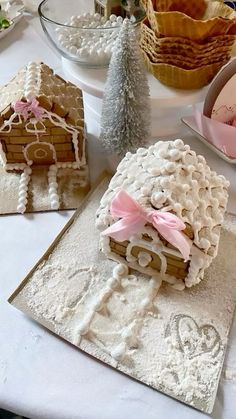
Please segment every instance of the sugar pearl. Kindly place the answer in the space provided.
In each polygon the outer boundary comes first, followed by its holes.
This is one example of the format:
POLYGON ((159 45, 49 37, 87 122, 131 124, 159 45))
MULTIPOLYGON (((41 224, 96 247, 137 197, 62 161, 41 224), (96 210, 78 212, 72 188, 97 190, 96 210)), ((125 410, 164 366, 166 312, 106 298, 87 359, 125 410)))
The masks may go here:
POLYGON ((210 247, 210 243, 209 240, 205 239, 206 238, 201 238, 200 241, 200 246, 204 249, 208 249, 210 247))
POLYGON ((58 186, 58 184, 55 180, 55 182, 51 182, 50 185, 50 187, 55 188, 59 187, 58 186))
POLYGON ((56 200, 52 200, 51 203, 51 208, 54 209, 59 209, 59 201, 55 199, 56 200))
POLYGON ((49 194, 54 196, 55 193, 55 196, 57 191, 56 188, 50 186, 49 189, 49 194))
POLYGON ((113 278, 109 278, 106 283, 109 288, 114 289, 118 287, 119 285, 119 279, 121 278, 117 278, 111 277, 113 278))
POLYGON ((151 198, 153 203, 158 204, 163 204, 166 200, 166 195, 162 192, 157 192, 153 194, 151 198))
POLYGON ((184 145, 184 150, 189 151, 190 151, 190 146, 188 145, 184 145))
POLYGON ((117 18, 117 16, 113 14, 109 16, 111 17, 109 18, 111 22, 116 22, 117 18))
POLYGON ((203 172, 204 168, 204 165, 202 163, 198 163, 197 168, 200 172, 203 172))
POLYGON ((176 203, 175 202, 174 207, 175 212, 179 213, 179 211, 180 213, 182 209, 182 205, 180 203, 176 203))
POLYGON ((123 23, 123 19, 122 16, 118 16, 116 20, 118 24, 122 24, 123 23))
POLYGON ((185 203, 185 206, 187 210, 193 210, 195 206, 193 202, 191 200, 187 200, 185 203))
POLYGON ((127 276, 129 271, 128 267, 126 266, 128 265, 122 264, 118 264, 113 270, 113 275, 114 277, 119 279, 120 277, 127 276))
POLYGON ((126 346, 124 342, 121 342, 116 348, 111 351, 111 356, 118 361, 122 361, 123 357, 124 359, 125 354, 126 346))
POLYGON ((176 139, 174 142, 174 146, 179 149, 183 148, 184 144, 182 140, 180 139, 176 139))
POLYGON ((170 184, 170 180, 167 178, 162 178, 160 181, 160 183, 161 187, 166 188, 168 188, 170 184))
POLYGON ((23 214, 25 212, 26 208, 26 206, 25 205, 21 203, 21 205, 20 203, 17 207, 17 212, 19 212, 23 214))
POLYGON ((165 149, 166 148, 163 148, 159 150, 159 156, 162 158, 166 158, 167 157, 167 153, 165 149))
POLYGON ((192 180, 192 186, 193 188, 197 188, 198 186, 198 181, 196 180, 192 180))
POLYGON ((199 163, 201 163, 205 164, 206 162, 205 158, 201 155, 198 155, 197 158, 199 163))
POLYGON ((25 196, 21 196, 20 198, 19 196, 18 203, 21 204, 25 205, 27 202, 27 198, 25 196))
POLYGON ((50 196, 51 201, 55 201, 58 200, 58 197, 57 193, 52 193, 50 196))
POLYGON ((188 192, 190 190, 190 186, 188 184, 184 184, 182 185, 182 189, 184 192, 188 192))
POLYGON ((180 154, 179 150, 172 149, 171 151, 170 149, 169 155, 171 160, 175 161, 180 159, 181 157, 181 152, 180 154))
POLYGON ((177 165, 171 162, 169 162, 168 164, 167 162, 166 169, 169 173, 171 173, 175 172, 176 166, 177 165))
POLYGON ((18 195, 20 200, 21 198, 24 199, 26 198, 27 194, 27 190, 20 190, 18 195))
POLYGON ((195 169, 194 165, 188 165, 187 168, 187 170, 191 173, 195 171, 195 169))

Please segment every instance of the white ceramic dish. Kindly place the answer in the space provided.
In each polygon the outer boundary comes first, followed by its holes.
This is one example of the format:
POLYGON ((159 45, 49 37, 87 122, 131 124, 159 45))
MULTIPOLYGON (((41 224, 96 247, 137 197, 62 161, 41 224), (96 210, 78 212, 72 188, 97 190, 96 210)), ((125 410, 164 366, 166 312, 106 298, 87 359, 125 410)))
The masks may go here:
POLYGON ((196 125, 195 118, 194 116, 187 116, 182 118, 182 121, 199 139, 201 141, 208 147, 212 150, 220 157, 227 162, 231 164, 236 164, 236 158, 233 158, 229 157, 220 150, 213 145, 203 136, 199 132, 196 125))
POLYGON ((7 16, 8 19, 12 22, 9 27, 5 29, 1 29, 0 32, 0 39, 4 37, 13 29, 14 29, 15 24, 21 19, 23 15, 24 7, 17 8, 15 8, 14 13, 11 13, 10 16, 7 16))

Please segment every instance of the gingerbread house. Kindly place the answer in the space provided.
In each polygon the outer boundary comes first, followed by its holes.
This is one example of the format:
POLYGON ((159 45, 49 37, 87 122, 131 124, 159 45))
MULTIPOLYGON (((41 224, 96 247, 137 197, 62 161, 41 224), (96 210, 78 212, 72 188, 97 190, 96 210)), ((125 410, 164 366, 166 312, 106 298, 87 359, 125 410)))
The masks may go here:
POLYGON ((95 13, 99 13, 102 16, 109 18, 110 15, 114 14, 118 16, 124 16, 124 10, 122 7, 122 5, 121 0, 95 0, 94 3, 95 13))
POLYGON ((29 63, 25 68, 21 69, 11 81, 0 89, 0 156, 1 162, 7 171, 16 171, 21 173, 19 184, 19 197, 17 211, 22 213, 26 211, 28 187, 33 166, 48 167, 48 189, 52 209, 58 209, 60 205, 57 190, 57 173, 59 169, 68 169, 79 170, 84 178, 82 183, 88 185, 88 172, 85 147, 83 102, 81 90, 71 83, 66 81, 56 74, 46 65, 42 63, 29 63))
POLYGON ((84 123, 83 103, 81 90, 72 84, 67 82, 57 75, 45 64, 31 63, 24 68, 6 85, 0 89, 0 130, 1 158, 6 169, 18 169, 24 165, 49 165, 58 163, 75 162, 82 166, 86 163, 85 156, 84 123))
POLYGON ((100 15, 105 17, 108 18, 112 15, 120 16, 125 17, 135 16, 137 20, 144 17, 144 12, 139 0, 95 0, 94 5, 95 13, 99 13, 100 15))
MULTIPOLYGON (((203 156, 198 155, 179 139, 172 141, 158 142, 147 149, 141 148, 134 154, 128 153, 118 166, 117 171, 101 201, 100 207, 97 212, 96 224, 101 232, 100 249, 110 258, 122 263, 126 263, 129 267, 148 275, 154 276, 161 273, 164 280, 171 282, 173 277, 180 283, 189 287, 196 284, 203 278, 205 270, 217 254, 221 227, 228 197, 227 189, 229 184, 223 176, 219 176, 209 168, 203 156), (166 213, 176 215, 183 225, 182 231, 178 233, 189 246, 189 259, 184 258, 179 249, 167 240, 152 224, 147 217, 147 221, 143 228, 133 232, 126 240, 120 241, 109 235, 104 235, 104 231, 119 221, 119 217, 112 215, 111 204, 119 191, 125 191, 142 208, 148 213, 153 211, 162 216, 166 213)), ((124 202, 121 213, 126 210, 124 202)))

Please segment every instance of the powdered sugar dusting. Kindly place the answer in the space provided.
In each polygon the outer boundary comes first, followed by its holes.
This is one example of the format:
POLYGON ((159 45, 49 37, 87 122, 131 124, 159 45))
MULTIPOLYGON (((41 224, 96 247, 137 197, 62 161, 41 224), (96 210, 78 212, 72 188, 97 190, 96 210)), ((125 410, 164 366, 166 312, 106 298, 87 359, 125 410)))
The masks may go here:
POLYGON ((136 272, 127 272, 127 268, 107 259, 98 250, 99 234, 94 225, 95 213, 102 195, 108 186, 106 179, 90 198, 85 209, 74 221, 47 259, 40 264, 14 302, 16 306, 28 312, 33 317, 61 336, 88 353, 133 377, 149 385, 201 410, 208 412, 212 411, 225 351, 229 328, 232 320, 234 308, 236 276, 234 272, 236 225, 234 216, 227 216, 222 231, 218 255, 211 267, 206 271, 203 281, 195 287, 181 291, 174 289, 175 284, 162 283, 158 278, 152 278, 136 272))

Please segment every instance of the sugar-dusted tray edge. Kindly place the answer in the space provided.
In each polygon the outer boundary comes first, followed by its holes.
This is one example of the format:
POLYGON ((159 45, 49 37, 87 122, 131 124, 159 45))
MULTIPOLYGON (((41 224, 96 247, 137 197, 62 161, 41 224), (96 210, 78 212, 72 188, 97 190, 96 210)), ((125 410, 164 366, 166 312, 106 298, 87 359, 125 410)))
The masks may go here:
POLYGON ((68 229, 78 217, 86 205, 88 201, 99 185, 101 183, 106 179, 110 179, 111 175, 108 171, 104 171, 98 178, 93 186, 87 194, 75 212, 68 221, 60 232, 55 238, 46 251, 37 262, 22 281, 16 289, 10 296, 7 301, 11 304, 28 282, 34 272, 43 261, 48 259, 53 250, 59 242, 68 229))

